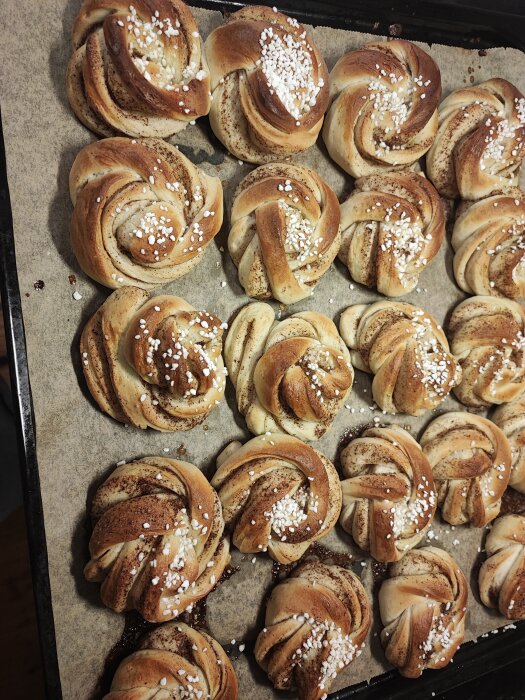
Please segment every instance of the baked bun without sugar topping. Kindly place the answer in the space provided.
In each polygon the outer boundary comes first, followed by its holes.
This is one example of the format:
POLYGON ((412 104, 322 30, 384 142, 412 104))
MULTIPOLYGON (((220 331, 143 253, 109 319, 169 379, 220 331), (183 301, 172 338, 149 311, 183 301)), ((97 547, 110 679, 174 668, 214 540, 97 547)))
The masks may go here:
POLYGON ((495 608, 505 617, 510 620, 518 620, 525 619, 525 516, 515 514, 509 514, 501 517, 496 520, 486 538, 485 547, 487 558, 483 563, 479 572, 479 592, 483 604, 490 608, 495 608))

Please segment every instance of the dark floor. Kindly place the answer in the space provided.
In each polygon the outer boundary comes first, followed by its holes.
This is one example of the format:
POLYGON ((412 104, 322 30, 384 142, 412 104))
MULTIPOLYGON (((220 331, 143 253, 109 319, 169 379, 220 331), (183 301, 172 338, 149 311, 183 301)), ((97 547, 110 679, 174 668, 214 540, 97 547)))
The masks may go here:
MULTIPOLYGON (((5 486, 8 480, 3 478, 4 493, 8 488, 10 497, 6 502, 4 514, 9 510, 9 514, 0 520, 0 540, 2 544, 0 558, 0 597, 2 613, 2 622, 0 626, 0 698, 7 700, 38 700, 45 698, 33 599, 23 507, 20 502, 20 497, 16 482, 12 486, 12 479, 9 480, 9 486, 5 486)), ((4 399, 8 393, 9 377, 6 356, 3 320, 0 312, 0 380, 3 384, 0 400, 5 411, 4 399)), ((13 460, 14 445, 3 443, 0 461, 5 478, 13 460)), ((13 440, 12 432, 0 425, 2 440, 13 440)))

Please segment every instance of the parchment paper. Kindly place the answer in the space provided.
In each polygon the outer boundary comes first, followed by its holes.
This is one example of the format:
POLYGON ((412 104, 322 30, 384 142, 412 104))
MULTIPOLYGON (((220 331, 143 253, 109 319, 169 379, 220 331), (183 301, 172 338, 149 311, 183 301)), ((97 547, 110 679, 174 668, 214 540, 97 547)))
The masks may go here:
MULTIPOLYGON (((0 94, 16 242, 17 256, 37 428, 38 452, 58 652, 64 698, 91 698, 108 653, 121 635, 125 619, 101 606, 97 584, 86 584, 82 574, 90 529, 85 510, 96 487, 118 461, 150 454, 176 454, 181 444, 186 450, 184 458, 213 474, 215 456, 232 439, 248 439, 243 419, 236 411, 233 390, 203 425, 187 433, 164 434, 126 428, 103 414, 87 394, 78 356, 79 330, 110 292, 82 274, 71 251, 68 230, 72 209, 68 191, 69 169, 79 149, 96 138, 75 119, 65 96, 65 71, 70 52, 70 31, 80 0, 4 0, 0 5, 0 31, 3 59, 0 65, 0 94), (80 301, 72 299, 75 289, 83 295, 80 301)), ((209 596, 207 621, 213 634, 223 643, 254 638, 263 616, 262 600, 272 583, 270 559, 260 554, 255 565, 235 551, 234 562, 241 570, 209 596)), ((164 287, 161 291, 181 295, 198 308, 211 309, 224 320, 248 301, 238 283, 235 269, 226 251, 227 220, 215 243, 210 245, 199 267, 184 278, 164 287)), ((499 76, 509 79, 525 92, 524 59, 519 50, 497 49, 486 52, 434 46, 429 51, 440 65, 445 95, 453 88, 499 76)), ((429 537, 456 557, 471 583, 466 639, 471 639, 505 623, 503 618, 483 608, 478 602, 475 569, 485 532, 467 527, 450 528, 437 516, 429 537)), ((371 378, 358 371, 349 410, 342 410, 329 433, 316 445, 333 461, 346 430, 379 419, 409 426, 417 436, 436 413, 417 420, 402 416, 386 417, 371 409, 371 378)), ((217 173, 223 180, 228 209, 233 189, 249 168, 227 155, 204 119, 175 138, 185 152, 210 173, 217 173)), ((448 311, 463 297, 451 275, 452 250, 448 241, 432 264, 421 276, 419 288, 404 299, 422 306, 442 323, 448 311)), ((375 300, 380 296, 352 282, 337 262, 321 281, 312 297, 289 310, 318 309, 336 320, 347 305, 375 300)), ((374 624, 366 651, 334 683, 333 690, 373 677, 387 668, 378 640, 378 610, 374 603, 374 624)), ((240 697, 262 700, 277 696, 247 651, 233 662, 240 679, 240 697)), ((371 38, 366 35, 319 27, 313 32, 330 68, 344 51, 359 47, 371 38)), ((350 189, 351 179, 330 162, 320 139, 319 144, 295 160, 314 166, 341 196, 350 189)), ((350 539, 338 528, 322 544, 355 555, 354 569, 359 571, 370 594, 374 585, 372 561, 353 547, 350 539)), ((195 11, 203 35, 222 22, 219 12, 195 11)), ((458 408, 454 399, 447 399, 438 412, 458 408)))

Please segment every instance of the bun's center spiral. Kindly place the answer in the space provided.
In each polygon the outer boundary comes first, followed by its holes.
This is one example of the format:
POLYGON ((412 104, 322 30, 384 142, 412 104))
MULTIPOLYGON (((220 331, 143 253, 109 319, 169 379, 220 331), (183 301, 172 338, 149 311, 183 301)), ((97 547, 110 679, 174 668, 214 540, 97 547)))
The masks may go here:
POLYGON ((142 264, 146 263, 154 265, 168 260, 177 242, 183 233, 184 229, 184 223, 176 210, 168 204, 154 203, 137 211, 117 227, 116 234, 119 247, 129 254, 133 259, 142 264))
POLYGON ((313 415, 318 420, 325 420, 330 417, 334 402, 338 401, 346 392, 351 385, 353 378, 352 373, 342 357, 337 355, 334 351, 318 344, 312 344, 294 366, 290 367, 284 376, 281 389, 284 403, 289 406, 295 415, 302 420, 312 420, 313 415))
POLYGON ((154 318, 148 313, 137 321, 132 331, 134 342, 132 353, 132 362, 137 372, 143 380, 164 390, 173 396, 188 399, 204 395, 212 388, 222 390, 224 379, 221 374, 223 370, 218 367, 222 346, 222 336, 226 325, 209 312, 185 311, 162 318, 160 305, 152 308, 154 318))

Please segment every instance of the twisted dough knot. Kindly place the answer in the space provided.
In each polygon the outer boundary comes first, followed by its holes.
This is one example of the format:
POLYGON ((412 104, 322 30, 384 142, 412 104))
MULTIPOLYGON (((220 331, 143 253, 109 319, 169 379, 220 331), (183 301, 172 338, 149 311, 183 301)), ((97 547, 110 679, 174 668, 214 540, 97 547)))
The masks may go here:
POLYGON ((125 658, 118 667, 111 685, 111 691, 104 696, 104 700, 149 700, 153 697, 223 700, 236 700, 238 696, 237 678, 229 659, 221 645, 207 633, 194 629, 183 623, 171 622, 154 629, 142 638, 138 651, 125 658))
POLYGON ((525 297, 525 202, 522 198, 522 194, 519 190, 510 196, 497 195, 475 203, 459 216, 453 229, 452 244, 455 251, 454 264, 454 271, 457 283, 465 291, 471 294, 488 295, 516 299, 525 297))
POLYGON ((483 604, 490 608, 497 608, 502 615, 511 620, 525 619, 525 516, 508 514, 497 519, 487 537, 485 545, 487 556, 480 569, 479 576, 479 584, 480 596, 483 604))
POLYGON ((381 301, 370 304, 355 305, 347 308, 341 316, 340 323, 341 336, 350 348, 352 361, 357 368, 374 375, 372 386, 374 400, 383 411, 394 414, 400 412, 417 416, 436 407, 446 398, 453 386, 457 384, 461 375, 459 366, 449 351, 448 341, 434 318, 419 308, 404 302, 381 301))
POLYGON ((222 26, 212 31, 206 41, 206 52, 210 67, 212 98, 210 121, 214 133, 232 154, 248 162, 261 163, 300 152, 313 145, 321 128, 329 97, 329 76, 323 57, 303 26, 296 21, 266 6, 255 6, 244 8, 232 14, 222 26))
POLYGON ((197 311, 183 299, 168 295, 150 298, 148 293, 135 287, 125 287, 114 292, 87 323, 82 334, 80 344, 84 373, 89 388, 100 408, 118 421, 141 428, 149 427, 163 431, 187 430, 202 422, 223 396, 226 372, 221 355, 223 331, 227 326, 212 314, 204 311, 197 311))
POLYGON ((182 0, 134 0, 132 5, 121 0, 85 0, 73 26, 73 46, 75 51, 70 60, 67 73, 67 91, 70 104, 80 121, 98 134, 109 136, 120 133, 141 137, 154 136, 166 138, 180 131, 191 121, 210 112, 210 81, 201 38, 191 11, 182 0))
POLYGON ((332 104, 328 112, 323 131, 323 137, 330 155, 342 168, 356 178, 382 172, 409 168, 430 148, 438 127, 437 109, 441 96, 441 78, 439 68, 431 57, 416 45, 404 40, 397 39, 387 42, 369 44, 361 49, 342 55, 330 74, 332 104))
POLYGON ((226 528, 233 530, 233 543, 242 553, 255 553, 267 550, 271 557, 280 563, 287 564, 298 560, 313 542, 328 534, 335 526, 341 507, 341 489, 336 469, 328 459, 308 445, 293 437, 275 434, 253 438, 242 447, 237 441, 227 447, 217 460, 218 469, 211 482, 218 492, 221 501, 226 528))
POLYGON ((441 415, 428 426, 420 440, 420 444, 432 467, 443 519, 453 525, 469 523, 475 527, 482 527, 499 515, 503 493, 508 485, 511 467, 511 452, 509 444, 503 432, 488 419, 465 412, 457 411, 441 415))
POLYGON ((467 200, 476 200, 517 185, 522 161, 525 154, 525 98, 515 86, 503 79, 492 79, 475 86, 453 91, 439 106, 439 128, 434 142, 427 155, 427 174, 439 192, 444 196, 452 198, 458 196, 467 200))
POLYGON ((98 489, 92 504, 91 514, 95 524, 89 545, 91 559, 84 569, 87 581, 102 581, 101 597, 104 604, 117 612, 135 609, 149 622, 160 622, 179 615, 212 590, 229 561, 229 542, 223 536, 224 523, 218 496, 200 470, 192 464, 160 457, 149 457, 118 467, 98 489))
POLYGON ((172 281, 189 272, 201 259, 206 247, 221 228, 223 213, 222 188, 219 178, 208 176, 171 145, 157 138, 139 141, 116 137, 96 142, 84 148, 75 159, 70 175, 70 193, 75 207, 71 225, 71 240, 73 249, 81 267, 89 276, 106 286, 114 288, 132 284, 146 289, 172 281))
POLYGON ((300 700, 318 700, 325 697, 335 677, 360 654, 370 626, 370 604, 365 591, 358 577, 350 571, 339 566, 310 562, 297 567, 290 576, 274 588, 266 608, 265 627, 258 636, 255 647, 255 659, 263 668, 276 688, 290 690, 296 689, 300 700))
POLYGON ((525 390, 525 310, 515 301, 485 296, 477 296, 466 299, 455 308, 449 320, 449 334, 452 352, 462 367, 462 382, 453 390, 457 397, 463 404, 473 407, 482 407, 509 402, 518 397, 525 390))
POLYGON ((441 669, 450 662, 464 638, 464 620, 468 596, 467 580, 455 561, 446 551, 433 547, 425 547, 411 551, 390 567, 389 577, 381 586, 379 593, 380 616, 384 627, 381 633, 381 639, 387 660, 399 669, 403 677, 418 678, 426 668, 441 669))
POLYGON ((340 243, 339 227, 340 209, 336 195, 318 174, 304 166, 276 163, 261 166, 253 171, 241 182, 236 191, 231 214, 231 228, 228 240, 229 251, 239 271, 240 282, 249 296, 261 299, 274 298, 287 305, 308 297, 320 278, 328 269, 336 256, 340 243))
POLYGON ((276 321, 273 309, 267 303, 253 303, 244 307, 235 318, 225 341, 225 359, 230 377, 236 389, 238 409, 245 416, 248 427, 252 433, 259 435, 269 432, 284 432, 306 440, 316 440, 326 432, 351 391, 354 375, 349 353, 337 331, 335 324, 325 316, 315 312, 297 313, 282 321, 276 321))
POLYGON ((525 395, 523 395, 516 400, 498 407, 492 416, 493 421, 504 433, 508 441, 511 448, 512 458, 512 465, 509 483, 510 486, 521 493, 525 493, 525 395))
POLYGON ((387 428, 374 428, 366 430, 360 437, 352 441, 341 453, 341 462, 344 479, 342 483, 343 501, 340 522, 343 528, 350 533, 358 546, 372 555, 377 561, 388 562, 398 560, 423 538, 434 516, 437 500, 431 467, 416 441, 403 428, 393 425, 387 428))
POLYGON ((445 235, 445 221, 442 201, 432 185, 422 175, 411 172, 370 175, 356 181, 354 190, 341 207, 342 244, 338 256, 347 267, 354 280, 369 287, 376 287, 380 293, 392 297, 407 294, 417 286, 420 273, 439 251, 445 235))

